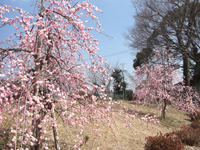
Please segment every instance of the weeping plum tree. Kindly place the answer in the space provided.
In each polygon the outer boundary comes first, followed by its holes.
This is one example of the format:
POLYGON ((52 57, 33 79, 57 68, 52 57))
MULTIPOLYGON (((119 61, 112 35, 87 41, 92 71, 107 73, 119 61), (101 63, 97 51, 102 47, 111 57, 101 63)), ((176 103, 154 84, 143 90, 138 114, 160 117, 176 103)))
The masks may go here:
POLYGON ((166 116, 166 109, 167 103, 169 103, 176 108, 181 111, 183 111, 187 113, 193 113, 195 109, 198 105, 197 101, 199 100, 199 94, 193 88, 189 86, 185 86, 179 77, 177 72, 173 66, 173 59, 172 55, 167 51, 162 49, 155 51, 154 61, 155 60, 157 60, 157 64, 153 64, 147 63, 137 68, 134 79, 135 79, 134 84, 136 88, 136 98, 140 101, 138 102, 143 104, 150 105, 156 105, 161 107, 161 118, 165 118, 166 116), (168 62, 164 63, 163 58, 165 54, 169 57, 168 62), (179 82, 179 84, 175 84, 175 82, 179 82), (160 58, 160 60, 157 59, 160 58))
MULTIPOLYGON (((31 14, 19 8, 4 5, 0 6, 0 10, 1 30, 7 25, 17 31, 1 42, 0 53, 0 123, 6 121, 9 117, 13 124, 11 132, 13 137, 8 146, 14 149, 24 149, 28 148, 36 150, 41 149, 43 145, 47 150, 48 144, 44 139, 47 134, 48 127, 51 127, 51 131, 55 144, 56 150, 60 149, 58 129, 59 125, 56 118, 60 117, 64 124, 72 126, 76 126, 79 130, 77 134, 78 140, 74 140, 74 148, 79 148, 82 143, 81 135, 85 125, 95 120, 97 124, 110 125, 112 117, 111 100, 107 100, 106 95, 102 92, 105 90, 105 86, 96 87, 87 83, 86 72, 100 72, 102 76, 105 76, 105 80, 110 78, 106 74, 106 70, 102 65, 106 62, 97 53, 98 40, 91 36, 90 32, 97 32, 101 33, 102 29, 97 17, 95 16, 95 12, 101 12, 98 8, 89 3, 89 0, 83 2, 75 3, 70 0, 42 0, 37 2, 38 14, 31 14), (13 18, 6 18, 6 13, 14 12, 19 15, 13 18), (90 94, 94 90, 98 90, 100 94, 99 101, 95 96, 90 94), (88 20, 96 22, 96 28, 87 26, 88 20), (87 53, 91 60, 90 66, 85 60, 84 57, 87 53)), ((128 119, 121 114, 122 118, 128 119)), ((113 125, 116 122, 112 121, 113 125)), ((99 131, 94 129, 95 132, 99 131)))

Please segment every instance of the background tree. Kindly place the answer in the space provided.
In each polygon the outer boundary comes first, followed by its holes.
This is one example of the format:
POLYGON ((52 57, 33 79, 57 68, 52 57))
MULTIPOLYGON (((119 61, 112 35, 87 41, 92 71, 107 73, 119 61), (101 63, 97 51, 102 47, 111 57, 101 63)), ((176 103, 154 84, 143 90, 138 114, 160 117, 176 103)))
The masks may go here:
MULTIPOLYGON (((104 72, 105 70, 106 73, 106 75, 103 74, 102 71, 99 72, 91 72, 87 74, 88 78, 88 81, 92 84, 98 87, 98 88, 102 86, 102 85, 105 86, 105 92, 107 95, 110 91, 110 88, 112 83, 112 79, 111 76, 113 72, 113 70, 109 65, 105 63, 104 65, 103 63, 103 67, 104 68, 106 69, 104 70, 103 71, 104 72)), ((102 68, 98 68, 96 68, 101 70, 102 69, 102 68)))
MULTIPOLYGON (((179 86, 174 84, 176 83, 175 82, 179 81, 175 68, 170 65, 164 63, 162 64, 158 63, 153 65, 149 63, 147 63, 143 65, 139 67, 138 67, 135 73, 133 85, 136 86, 135 95, 139 102, 140 103, 148 105, 156 105, 161 108, 161 118, 166 118, 166 109, 167 103, 169 103, 173 106, 177 108, 179 110, 189 113, 193 113, 196 108, 198 105, 197 100, 198 102, 199 98, 198 94, 192 87, 188 86, 186 86, 183 84, 179 86)), ((155 53, 155 59, 162 57, 160 53, 160 51, 159 51, 155 53)), ((173 62, 173 59, 169 60, 173 62)), ((166 53, 167 55, 167 50, 166 53)))
POLYGON ((153 52, 151 51, 154 51, 150 48, 144 48, 140 51, 142 52, 137 52, 136 57, 133 61, 133 68, 136 69, 137 67, 142 65, 143 64, 147 63, 151 60, 151 56, 153 52))
POLYGON ((115 92, 119 93, 126 89, 127 83, 126 84, 124 75, 123 70, 119 69, 120 68, 115 68, 111 76, 112 76, 114 80, 114 84, 113 88, 115 92))
POLYGON ((200 72, 198 71, 199 61, 199 9, 200 5, 198 0, 185 0, 181 1, 177 0, 153 0, 149 1, 145 0, 139 1, 132 1, 138 13, 134 16, 135 20, 135 26, 129 29, 129 34, 125 36, 130 42, 130 47, 139 49, 146 48, 153 48, 165 46, 171 51, 173 51, 175 58, 182 60, 183 64, 183 74, 186 85, 190 85, 190 72, 195 72, 193 76, 198 90, 200 86, 200 82, 198 77, 200 72), (192 64, 196 67, 191 67, 190 64, 192 64))

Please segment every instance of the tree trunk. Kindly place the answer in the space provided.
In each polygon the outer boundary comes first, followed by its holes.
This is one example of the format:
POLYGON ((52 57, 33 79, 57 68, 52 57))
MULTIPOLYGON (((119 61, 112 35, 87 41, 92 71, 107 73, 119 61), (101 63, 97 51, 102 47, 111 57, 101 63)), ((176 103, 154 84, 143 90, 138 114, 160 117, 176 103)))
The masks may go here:
POLYGON ((39 110, 41 111, 38 113, 40 116, 40 118, 32 123, 33 125, 33 136, 37 139, 37 143, 36 141, 35 144, 32 149, 35 150, 40 150, 40 143, 41 129, 39 126, 39 125, 44 118, 46 114, 43 110, 39 110))
POLYGON ((183 68, 184 82, 186 86, 190 86, 190 64, 189 57, 187 55, 183 54, 183 68))
POLYGON ((193 80, 193 86, 196 87, 196 88, 199 94, 200 92, 200 62, 197 62, 195 66, 195 70, 193 80))
POLYGON ((56 150, 60 150, 59 138, 56 125, 56 120, 53 106, 52 108, 51 117, 53 118, 54 124, 52 127, 53 129, 54 138, 56 150))
MULTIPOLYGON (((164 119, 166 116, 165 111, 166 113, 165 109, 166 111, 166 100, 163 96, 162 99, 163 97, 162 110, 161 119, 164 119)), ((165 68, 164 54, 163 51, 161 51, 162 61, 163 68, 165 68)), ((166 75, 164 71, 164 73, 165 79, 163 85, 163 91, 167 90, 165 89, 165 85, 167 85, 166 79, 166 75)))
MULTIPOLYGON (((37 142, 36 140, 35 144, 32 149, 35 150, 39 150, 40 148, 40 144, 41 128, 38 127, 38 126, 44 118, 46 114, 42 109, 38 111, 35 111, 35 115, 39 114, 40 116, 40 118, 32 122, 33 126, 33 136, 36 138, 37 142)), ((35 70, 36 72, 40 72, 42 67, 42 64, 40 63, 41 51, 42 39, 43 38, 39 37, 37 43, 37 48, 36 46, 37 55, 35 57, 36 64, 35 66, 35 70)), ((44 13, 44 6, 45 0, 41 0, 41 7, 39 15, 41 17, 43 17, 44 13)), ((34 96, 39 96, 39 88, 40 88, 38 84, 36 84, 34 85, 34 96)), ((37 81, 37 77, 35 77, 35 81, 34 82, 36 83, 37 81)), ((38 27, 38 29, 42 29, 42 27, 38 27)))
POLYGON ((166 99, 163 99, 162 110, 161 119, 167 118, 166 117, 166 108, 167 102, 166 104, 166 99))

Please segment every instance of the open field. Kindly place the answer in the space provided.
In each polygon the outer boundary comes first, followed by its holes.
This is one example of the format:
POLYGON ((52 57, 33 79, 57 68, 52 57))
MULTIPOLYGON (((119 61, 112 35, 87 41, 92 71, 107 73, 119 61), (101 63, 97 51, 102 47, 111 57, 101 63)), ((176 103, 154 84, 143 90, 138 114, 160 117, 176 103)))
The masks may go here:
MULTIPOLYGON (((160 132, 165 133, 170 132, 179 128, 184 124, 189 124, 190 122, 188 116, 185 115, 174 109, 169 107, 167 111, 167 118, 164 120, 159 120, 160 112, 157 108, 152 108, 145 106, 134 106, 135 110, 131 110, 136 112, 139 108, 140 111, 137 118, 134 119, 132 123, 134 127, 130 129, 126 127, 120 122, 120 118, 116 117, 118 123, 120 127, 120 129, 116 136, 117 140, 118 141, 116 142, 113 138, 113 134, 107 129, 102 128, 102 136, 97 143, 92 140, 94 139, 89 140, 86 147, 82 148, 85 149, 95 149, 98 147, 103 150, 113 150, 118 149, 118 146, 117 142, 118 142, 120 145, 120 149, 123 150, 142 150, 144 149, 145 139, 147 136, 153 136, 160 132), (145 116, 147 113, 158 116, 158 120, 161 122, 157 124, 152 123, 148 123, 148 124, 140 120, 140 118, 145 116)), ((123 105, 127 107, 133 103, 131 102, 125 102, 123 105)), ((88 126, 86 134, 87 133, 89 137, 93 137, 90 134, 90 129, 88 126)), ((188 147, 185 149, 200 149, 200 148, 188 147)))
MULTIPOLYGON (((60 128, 58 129, 61 147, 64 150, 73 149, 74 143, 78 143, 82 139, 83 143, 80 148, 83 150, 94 150, 98 149, 105 150, 118 150, 116 149, 125 150, 144 150, 145 138, 149 136, 153 136, 157 135, 157 133, 161 132, 164 134, 171 131, 179 129, 183 124, 189 124, 190 122, 189 117, 178 111, 168 106, 169 107, 166 114, 167 118, 163 120, 159 119, 160 114, 160 110, 154 107, 150 107, 138 105, 134 105, 128 112, 129 114, 133 114, 139 110, 138 116, 133 120, 131 121, 132 127, 130 128, 125 126, 120 117, 114 114, 116 124, 120 125, 119 126, 119 130, 117 130, 115 136, 110 128, 111 127, 116 130, 116 126, 111 125, 110 127, 103 126, 102 127, 100 123, 98 127, 96 123, 92 125, 85 125, 82 133, 82 137, 76 141, 74 141, 74 138, 80 130, 79 126, 64 125, 62 121, 57 117, 59 123, 60 128), (151 115, 156 115, 159 122, 158 124, 150 123, 152 122, 147 123, 140 120, 140 118, 144 116, 149 113, 151 115), (95 134, 93 130, 94 127, 102 132, 100 132, 100 137, 99 134, 95 134), (95 140, 95 136, 97 136, 97 140, 95 140)), ((55 149, 52 142, 51 137, 50 133, 46 140, 48 143, 50 149, 55 149)), ((133 102, 129 101, 125 101, 122 105, 129 109, 129 106, 133 105, 133 102)), ((184 149, 191 150, 195 150, 200 149, 200 147, 190 147, 188 146, 184 149)), ((116 110, 119 108, 115 108, 116 110)), ((3 125, 0 126, 3 127, 3 125)))

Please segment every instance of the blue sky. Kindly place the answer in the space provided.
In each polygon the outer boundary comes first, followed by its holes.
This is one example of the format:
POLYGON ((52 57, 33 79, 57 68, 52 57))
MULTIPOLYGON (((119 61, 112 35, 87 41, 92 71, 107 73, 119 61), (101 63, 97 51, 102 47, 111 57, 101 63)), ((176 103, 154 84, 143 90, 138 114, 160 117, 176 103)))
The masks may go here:
MULTIPOLYGON (((111 66, 115 66, 117 62, 121 66, 130 73, 133 72, 133 60, 135 56, 131 54, 132 52, 129 47, 125 45, 126 41, 123 35, 123 33, 127 32, 127 28, 133 25, 134 25, 134 20, 132 16, 133 16, 135 12, 133 6, 132 8, 131 0, 90 0, 90 3, 94 4, 96 6, 104 12, 102 13, 96 13, 97 18, 98 16, 103 29, 106 34, 115 38, 115 40, 113 40, 104 35, 100 34, 95 34, 94 37, 99 40, 99 45, 98 47, 100 48, 99 55, 103 56, 111 66)), ((36 1, 34 0, 0 0, 0 3, 3 4, 10 5, 14 7, 18 7, 22 8, 27 11, 33 12, 33 7, 28 7, 36 1)), ((8 33, 4 30, 0 30, 1 34, 6 36, 8 33)), ((78 0, 74 0, 74 2, 78 2, 78 0)), ((2 40, 1 37, 0 40, 2 40)))
POLYGON ((114 65, 118 62, 120 64, 124 65, 124 69, 129 71, 131 73, 133 70, 133 58, 135 58, 131 54, 132 51, 126 45, 125 47, 126 42, 123 33, 127 32, 127 28, 133 25, 134 23, 133 15, 134 13, 134 8, 133 8, 130 0, 91 0, 91 2, 103 11, 103 14, 98 15, 103 28, 106 34, 107 34, 115 38, 115 40, 110 40, 109 38, 100 36, 99 41, 100 55, 103 56, 110 56, 108 57, 104 57, 111 66, 116 66, 114 65), (111 54, 117 54, 115 55, 109 55, 111 54))

